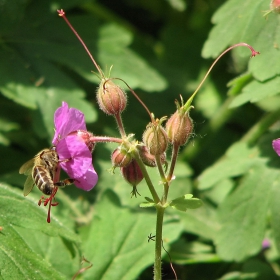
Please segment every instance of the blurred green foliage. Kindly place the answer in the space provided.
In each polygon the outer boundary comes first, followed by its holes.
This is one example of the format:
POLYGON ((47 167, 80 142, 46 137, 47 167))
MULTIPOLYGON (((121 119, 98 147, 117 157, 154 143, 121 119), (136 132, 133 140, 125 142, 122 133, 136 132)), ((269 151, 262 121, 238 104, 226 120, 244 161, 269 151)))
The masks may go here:
MULTIPOLYGON (((98 144, 93 155, 94 165, 99 175, 98 184, 89 194, 72 186, 58 192, 59 207, 52 207, 52 224, 46 224, 46 209, 36 205, 41 193, 35 188, 28 197, 23 197, 22 190, 25 178, 18 174, 19 167, 43 148, 50 146, 53 135, 53 114, 63 101, 85 113, 88 130, 97 135, 118 136, 114 120, 101 112, 96 102, 95 93, 99 82, 95 68, 77 39, 55 10, 62 8, 106 74, 112 66, 111 77, 121 78, 134 89, 156 117, 169 116, 176 110, 174 102, 181 94, 186 101, 202 79, 213 59, 227 47, 245 41, 262 54, 249 60, 250 52, 247 48, 236 49, 221 59, 194 100, 195 109, 190 112, 195 124, 195 136, 181 151, 170 193, 170 200, 190 192, 204 201, 201 208, 184 213, 170 208, 166 215, 163 235, 164 246, 170 255, 179 279, 278 279, 280 274, 279 259, 280 245, 280 160, 271 147, 271 141, 280 136, 280 92, 279 45, 280 14, 272 13, 265 18, 262 13, 269 9, 269 1, 215 0, 153 0, 121 0, 117 2, 106 0, 59 0, 55 1, 13 0, 1 0, 0 6, 0 151, 1 158, 0 181, 0 271, 1 279, 69 279, 81 268, 80 261, 83 255, 93 266, 80 275, 77 279, 151 279, 154 248, 152 241, 148 242, 148 235, 155 230, 155 215, 151 209, 137 207, 149 193, 143 181, 138 187, 141 197, 130 199, 131 189, 118 172, 110 174, 110 154, 116 146, 112 144, 98 144), (265 239, 271 244, 269 250, 261 247, 265 239)), ((128 91, 129 104, 122 117, 127 133, 134 133, 139 140, 149 120, 148 113, 128 91)), ((163 271, 164 279, 174 278, 169 264, 170 258, 165 254, 163 271)), ((150 169, 152 178, 159 189, 157 172, 150 169)))

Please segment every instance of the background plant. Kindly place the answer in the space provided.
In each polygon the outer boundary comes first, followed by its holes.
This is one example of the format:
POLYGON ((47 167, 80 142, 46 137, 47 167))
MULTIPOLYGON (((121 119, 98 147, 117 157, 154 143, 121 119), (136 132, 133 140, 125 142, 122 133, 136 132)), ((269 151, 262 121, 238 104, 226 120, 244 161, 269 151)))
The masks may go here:
MULTIPOLYGON (((153 246, 147 237, 154 229, 154 214, 138 207, 142 199, 130 199, 131 188, 119 174, 112 175, 106 170, 111 167, 110 153, 116 146, 112 144, 100 145, 94 154, 94 163, 100 178, 94 190, 88 193, 70 187, 58 193, 61 207, 54 208, 51 225, 47 224, 45 209, 36 205, 40 193, 36 189, 25 199, 22 194, 24 178, 18 174, 19 166, 45 147, 49 147, 53 136, 53 113, 63 100, 85 113, 88 130, 100 135, 116 135, 115 123, 96 109, 95 89, 99 81, 91 72, 94 68, 81 46, 68 28, 57 15, 55 10, 62 7, 104 70, 114 64, 111 76, 122 78, 134 89, 157 116, 170 115, 175 111, 174 101, 181 93, 185 101, 196 87, 214 58, 229 45, 243 41, 248 43, 262 54, 248 62, 248 49, 238 48, 220 61, 195 99, 192 114, 195 124, 196 137, 180 152, 180 160, 176 168, 176 188, 170 189, 173 198, 187 192, 193 193, 204 201, 204 207, 185 213, 170 211, 166 218, 164 228, 164 243, 171 256, 179 278, 202 279, 277 279, 279 260, 279 159, 271 147, 271 140, 279 137, 279 38, 279 14, 271 13, 265 19, 262 12, 269 9, 269 1, 184 1, 119 1, 118 8, 109 1, 23 1, 1 1, 0 20, 1 47, 0 54, 0 111, 1 197, 0 270, 3 279, 70 279, 79 269, 82 254, 94 265, 80 277, 84 279, 150 279, 152 274, 153 246), (262 250, 262 243, 265 238, 270 241, 270 250, 262 250)), ((136 100, 131 97, 124 115, 126 130, 135 133, 139 140, 148 120, 146 113, 136 100)), ((167 279, 173 277, 167 256, 163 269, 167 279)), ((145 188, 137 187, 142 197, 147 195, 145 188)))

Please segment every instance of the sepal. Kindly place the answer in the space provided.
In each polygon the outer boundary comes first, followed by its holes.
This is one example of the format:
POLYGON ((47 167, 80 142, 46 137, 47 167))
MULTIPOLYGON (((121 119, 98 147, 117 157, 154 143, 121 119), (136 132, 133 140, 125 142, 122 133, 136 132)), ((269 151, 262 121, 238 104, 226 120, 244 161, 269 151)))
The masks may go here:
POLYGON ((141 208, 146 208, 153 207, 157 204, 153 202, 152 203, 150 202, 143 202, 139 205, 141 208))
POLYGON ((156 204, 151 198, 147 197, 144 198, 148 201, 146 202, 142 202, 139 206, 142 208, 154 207, 156 204))

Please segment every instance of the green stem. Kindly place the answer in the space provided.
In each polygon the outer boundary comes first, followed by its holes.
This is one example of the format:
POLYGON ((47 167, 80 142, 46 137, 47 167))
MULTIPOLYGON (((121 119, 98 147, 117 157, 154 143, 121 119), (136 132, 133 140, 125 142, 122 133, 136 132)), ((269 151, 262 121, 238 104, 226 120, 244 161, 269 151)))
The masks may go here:
POLYGON ((161 162, 160 155, 156 155, 155 157, 157 165, 158 170, 161 178, 161 182, 163 183, 164 189, 162 200, 161 202, 163 206, 166 203, 168 194, 169 186, 169 182, 166 177, 161 162))
POLYGON ((141 159, 137 150, 135 150, 131 153, 133 153, 133 157, 137 162, 141 170, 152 196, 155 203, 158 204, 160 201, 159 197, 154 187, 149 175, 143 162, 141 159))
POLYGON ((154 280, 160 280, 162 279, 161 272, 161 259, 162 239, 162 234, 163 224, 164 210, 166 209, 161 206, 157 206, 156 208, 157 212, 156 228, 155 247, 155 253, 154 272, 154 280))
POLYGON ((167 178, 168 182, 171 180, 174 172, 175 166, 177 159, 179 150, 179 146, 177 145, 173 145, 172 151, 171 164, 169 171, 169 173, 167 178))

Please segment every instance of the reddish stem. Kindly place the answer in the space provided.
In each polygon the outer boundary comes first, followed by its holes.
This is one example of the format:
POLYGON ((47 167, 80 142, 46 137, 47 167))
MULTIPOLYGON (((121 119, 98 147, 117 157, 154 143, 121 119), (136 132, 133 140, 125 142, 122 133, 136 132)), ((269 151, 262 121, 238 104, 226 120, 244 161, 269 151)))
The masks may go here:
POLYGON ((261 53, 256 51, 255 51, 252 46, 251 46, 246 43, 238 43, 230 47, 220 54, 215 60, 212 64, 202 80, 195 91, 192 95, 188 100, 184 106, 185 109, 188 109, 191 104, 194 97, 201 87, 208 76, 212 69, 221 57, 226 53, 234 48, 239 46, 243 46, 249 48, 251 51, 251 57, 255 57, 257 55, 261 53))
POLYGON ((97 63, 96 62, 92 55, 88 49, 86 45, 82 39, 74 28, 68 20, 63 9, 59 9, 61 10, 57 10, 59 16, 60 16, 64 19, 67 24, 71 29, 75 35, 81 43, 84 48, 89 56, 93 63, 97 69, 101 76, 101 77, 105 78, 103 73, 101 69, 97 63))
POLYGON ((151 122, 153 122, 153 118, 151 113, 148 108, 136 93, 123 79, 117 78, 113 78, 121 81, 129 88, 130 91, 134 96, 140 103, 142 105, 149 115, 151 119, 151 122))
POLYGON ((118 138, 103 136, 91 136, 89 139, 90 142, 95 143, 101 142, 102 143, 111 142, 109 143, 113 142, 121 144, 123 141, 122 139, 118 138))

